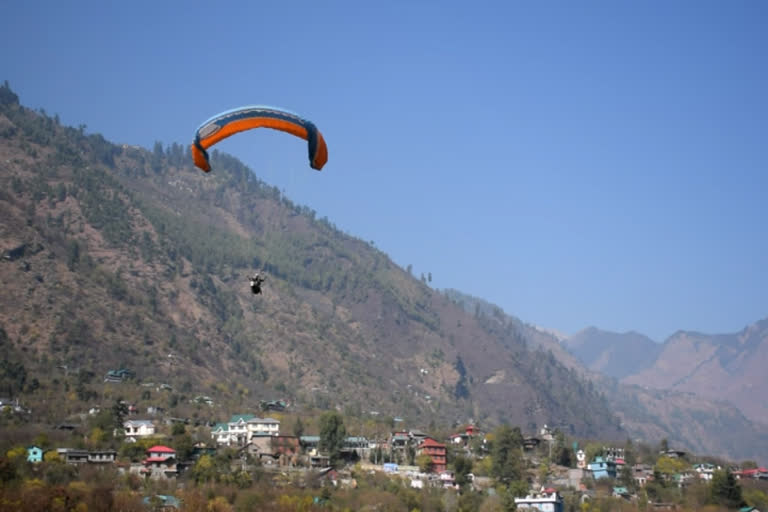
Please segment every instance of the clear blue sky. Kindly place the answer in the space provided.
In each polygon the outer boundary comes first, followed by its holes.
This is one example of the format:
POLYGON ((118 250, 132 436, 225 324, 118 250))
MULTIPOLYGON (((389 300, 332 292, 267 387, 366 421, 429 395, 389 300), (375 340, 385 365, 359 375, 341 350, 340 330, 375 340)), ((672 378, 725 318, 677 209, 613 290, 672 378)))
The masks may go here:
POLYGON ((761 1, 540 2, 427 1, 199 2, 192 1, 70 2, 6 2, 0 18, 0 80, 8 80, 24 103, 115 141, 151 147, 155 141, 189 143, 198 124, 221 110, 245 104, 268 104, 289 108, 315 121, 329 143, 330 161, 320 174, 308 168, 304 142, 267 129, 242 135, 219 144, 299 204, 307 205, 348 233, 373 242, 402 266, 413 265, 415 276, 431 271, 435 288, 453 287, 495 303, 527 322, 571 333, 589 325, 616 331, 636 330, 661 341, 680 328, 713 333, 734 332, 768 314, 768 3, 761 1))

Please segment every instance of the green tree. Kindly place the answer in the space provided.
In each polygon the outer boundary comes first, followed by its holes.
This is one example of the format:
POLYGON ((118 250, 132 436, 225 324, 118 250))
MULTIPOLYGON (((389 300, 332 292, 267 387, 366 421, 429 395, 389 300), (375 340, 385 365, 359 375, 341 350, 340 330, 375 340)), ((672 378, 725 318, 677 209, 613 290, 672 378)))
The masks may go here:
POLYGON ((122 429, 125 417, 128 415, 128 406, 122 398, 123 397, 118 397, 115 402, 112 408, 112 415, 114 423, 114 427, 118 429, 122 429))
POLYGON ((636 486, 633 474, 632 467, 628 464, 622 465, 619 475, 619 483, 626 488, 631 491, 636 490, 636 486))
POLYGON ((421 472, 425 473, 429 473, 432 468, 432 459, 429 455, 425 454, 420 454, 422 455, 417 456, 415 461, 419 468, 421 472))
POLYGON ((171 434, 174 437, 182 435, 186 433, 186 428, 184 424, 185 423, 177 422, 172 425, 171 434))
POLYGON ((660 456, 654 468, 667 478, 671 477, 676 474, 682 473, 688 469, 689 465, 682 459, 664 456, 660 456))
POLYGON ((512 481, 521 479, 523 471, 522 448, 523 437, 518 427, 513 428, 503 425, 495 430, 491 457, 492 457, 491 475, 500 483, 507 484, 512 481))
POLYGON ((293 432, 294 436, 299 437, 303 436, 304 432, 304 427, 303 422, 302 422, 300 417, 297 417, 293 427, 293 432))
POLYGON ((574 461, 573 452, 570 446, 568 446, 566 437, 559 429, 555 434, 554 446, 552 454, 552 462, 562 466, 571 467, 574 461))
POLYGON ((341 452, 347 435, 342 416, 338 413, 334 411, 329 411, 322 414, 319 421, 320 429, 320 438, 319 447, 321 451, 328 454, 331 465, 337 465, 341 457, 341 452))
POLYGON ((178 460, 183 461, 191 459, 194 452, 195 441, 189 434, 185 433, 174 437, 173 446, 176 451, 178 460))
POLYGON ((472 472, 473 466, 473 460, 463 455, 458 455, 454 458, 453 463, 455 477, 455 481, 463 490, 470 482, 468 475, 472 472))
POLYGON ((740 486, 731 472, 727 469, 714 471, 710 487, 710 499, 712 503, 724 506, 728 508, 736 508, 741 507, 744 503, 742 495, 742 491, 740 486))

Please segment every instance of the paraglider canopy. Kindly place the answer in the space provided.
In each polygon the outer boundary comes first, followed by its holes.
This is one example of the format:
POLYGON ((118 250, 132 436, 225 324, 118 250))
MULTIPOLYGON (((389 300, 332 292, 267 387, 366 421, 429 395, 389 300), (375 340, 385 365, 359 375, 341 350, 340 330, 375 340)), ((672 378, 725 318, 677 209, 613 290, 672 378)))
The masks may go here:
POLYGON ((328 153, 325 141, 321 133, 313 123, 292 112, 280 108, 265 106, 246 106, 226 111, 216 115, 207 120, 198 127, 191 149, 194 162, 196 166, 206 172, 211 170, 207 148, 232 135, 251 129, 264 127, 282 131, 307 140, 309 161, 311 167, 319 172, 328 160, 328 153))

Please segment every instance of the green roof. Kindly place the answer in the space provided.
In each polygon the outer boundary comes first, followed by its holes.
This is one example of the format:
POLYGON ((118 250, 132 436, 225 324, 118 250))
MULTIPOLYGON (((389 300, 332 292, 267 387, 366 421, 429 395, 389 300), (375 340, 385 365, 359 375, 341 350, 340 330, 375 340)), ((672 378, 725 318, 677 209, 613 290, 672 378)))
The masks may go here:
POLYGON ((234 415, 230 418, 229 423, 236 423, 240 421, 246 422, 251 419, 255 417, 253 414, 241 414, 237 415, 234 415))

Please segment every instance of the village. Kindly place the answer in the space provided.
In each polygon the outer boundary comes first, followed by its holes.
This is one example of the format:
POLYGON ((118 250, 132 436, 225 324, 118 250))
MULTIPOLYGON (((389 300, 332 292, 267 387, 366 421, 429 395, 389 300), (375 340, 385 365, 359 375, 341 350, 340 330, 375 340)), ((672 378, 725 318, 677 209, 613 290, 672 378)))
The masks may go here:
MULTIPOLYGON (((189 420, 164 416, 161 407, 147 407, 143 415, 133 404, 122 404, 127 415, 112 435, 122 444, 118 449, 90 449, 82 447, 27 445, 24 455, 29 464, 54 461, 78 467, 113 467, 119 474, 134 475, 142 480, 181 485, 195 476, 204 459, 227 452, 231 470, 245 474, 256 469, 272 475, 276 482, 296 482, 312 478, 316 485, 353 490, 357 485, 355 472, 378 473, 414 490, 438 488, 459 494, 468 491, 494 494, 496 482, 491 460, 495 432, 485 432, 473 424, 465 424, 446 438, 436 438, 417 428, 392 428, 384 435, 373 438, 345 435, 333 449, 320 434, 308 435, 301 432, 285 433, 279 418, 290 405, 282 400, 261 402, 259 415, 251 413, 234 414, 226 421, 210 425, 189 426, 189 420), (180 446, 179 437, 194 428, 197 435, 193 445, 180 446)), ((666 446, 651 461, 626 453, 625 447, 567 444, 562 433, 545 425, 536 432, 520 437, 519 452, 529 490, 513 498, 517 510, 544 510, 564 512, 564 495, 583 503, 608 497, 634 504, 649 493, 641 492, 655 482, 681 490, 698 482, 710 483, 716 472, 725 469, 738 481, 768 481, 768 468, 716 464, 666 446), (561 454, 553 458, 553 448, 561 454)), ((674 508, 674 504, 650 499, 656 509, 674 508)), ((175 508, 173 495, 161 495, 168 509, 175 508)), ((75 431, 76 425, 62 423, 55 428, 75 431)), ((5 407, 13 407, 17 412, 23 408, 6 400, 5 407)), ((88 415, 100 414, 99 408, 93 408, 88 415)), ((208 397, 196 397, 195 401, 205 403, 208 397)), ((742 511, 761 512, 756 506, 742 511)))

